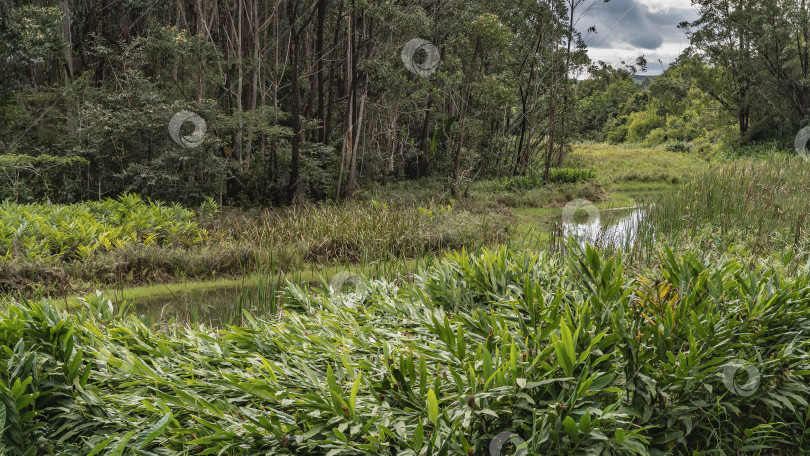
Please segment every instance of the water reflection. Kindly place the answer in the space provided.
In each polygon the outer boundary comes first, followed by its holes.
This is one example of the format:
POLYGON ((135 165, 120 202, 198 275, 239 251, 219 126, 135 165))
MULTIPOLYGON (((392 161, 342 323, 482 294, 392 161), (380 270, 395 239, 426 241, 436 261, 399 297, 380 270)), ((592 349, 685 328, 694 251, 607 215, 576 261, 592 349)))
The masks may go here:
POLYGON ((588 244, 614 248, 630 248, 634 246, 639 233, 639 228, 645 220, 647 212, 647 208, 634 207, 625 209, 607 210, 590 216, 584 221, 579 222, 575 220, 564 222, 562 226, 564 238, 572 237, 578 241, 583 247, 588 244))

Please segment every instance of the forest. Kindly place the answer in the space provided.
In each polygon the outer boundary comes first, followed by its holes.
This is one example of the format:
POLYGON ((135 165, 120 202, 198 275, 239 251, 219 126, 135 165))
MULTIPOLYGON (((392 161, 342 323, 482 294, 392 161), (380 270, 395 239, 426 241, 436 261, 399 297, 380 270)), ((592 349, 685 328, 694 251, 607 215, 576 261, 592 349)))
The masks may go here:
POLYGON ((130 0, 0 0, 0 455, 472 455, 810 455, 810 100, 810 0, 130 0))
POLYGON ((210 196, 222 204, 241 206, 276 206, 294 202, 350 199, 362 185, 435 177, 455 195, 464 194, 473 179, 523 175, 561 165, 573 142, 588 140, 666 145, 705 153, 773 139, 787 145, 800 129, 810 107, 808 27, 804 2, 767 1, 735 8, 728 2, 695 2, 702 14, 694 23, 672 24, 681 27, 692 43, 662 77, 643 90, 633 83, 631 75, 647 71, 644 56, 618 67, 589 60, 583 35, 600 33, 594 28, 580 32, 590 9, 610 6, 594 0, 489 3, 477 1, 374 2, 321 0, 259 3, 79 2, 3 2, 0 84, 2 99, 3 197, 21 201, 77 202, 134 192, 149 198, 197 205, 210 196), (196 147, 183 147, 166 134, 168 119, 184 109, 202 116, 208 131, 196 147), (418 65, 428 64, 422 72, 405 70, 403 51, 418 65), (407 49, 403 45, 420 36, 432 47, 407 49), (427 50, 435 49, 437 61, 431 62, 427 50))

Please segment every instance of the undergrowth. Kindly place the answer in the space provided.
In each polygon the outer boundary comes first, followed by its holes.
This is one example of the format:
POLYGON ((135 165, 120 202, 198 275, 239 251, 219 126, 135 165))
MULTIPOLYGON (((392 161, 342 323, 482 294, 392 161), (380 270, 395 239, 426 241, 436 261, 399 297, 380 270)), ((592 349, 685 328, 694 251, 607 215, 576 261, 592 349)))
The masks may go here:
POLYGON ((281 314, 261 318, 244 313, 244 326, 224 329, 169 327, 158 333, 101 296, 64 311, 45 301, 14 303, 0 320, 0 394, 4 419, 2 442, 6 454, 133 454, 486 455, 495 436, 514 433, 525 441, 529 454, 739 454, 752 451, 773 454, 800 454, 808 448, 810 379, 810 277, 785 279, 770 269, 748 270, 734 262, 702 263, 691 253, 679 258, 667 250, 659 267, 640 275, 626 274, 620 258, 606 258, 590 248, 561 257, 502 249, 475 255, 460 252, 419 274, 414 285, 376 280, 348 293, 331 290, 313 293, 290 285, 281 314), (755 384, 734 376, 741 367, 758 374, 755 384))
POLYGON ((343 204, 302 205, 272 210, 221 211, 215 203, 208 201, 196 212, 176 206, 168 207, 159 203, 142 201, 137 195, 127 195, 118 199, 64 206, 45 204, 20 205, 6 201, 0 207, 0 293, 57 294, 86 291, 88 286, 130 285, 239 275, 252 266, 255 257, 274 258, 286 271, 306 263, 351 263, 422 257, 461 247, 474 248, 505 242, 510 234, 511 224, 504 214, 489 210, 476 212, 460 204, 391 204, 375 201, 354 201, 343 204))
POLYGON ((495 188, 499 190, 515 191, 520 190, 524 191, 544 186, 550 183, 556 184, 584 182, 595 178, 596 174, 593 170, 587 169, 561 168, 554 168, 549 171, 548 179, 546 180, 541 172, 533 173, 523 176, 516 176, 508 178, 504 178, 495 182, 495 188))

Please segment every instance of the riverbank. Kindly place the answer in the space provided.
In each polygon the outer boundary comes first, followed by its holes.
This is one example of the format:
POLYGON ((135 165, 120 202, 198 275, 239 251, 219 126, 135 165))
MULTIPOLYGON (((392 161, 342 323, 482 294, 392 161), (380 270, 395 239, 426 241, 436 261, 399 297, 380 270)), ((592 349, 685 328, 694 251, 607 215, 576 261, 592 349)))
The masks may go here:
MULTIPOLYGON (((118 248, 100 249, 84 257, 48 260, 30 252, 26 258, 0 264, 0 285, 10 295, 65 297, 84 295, 98 289, 109 291, 117 302, 127 301, 154 316, 154 308, 168 304, 182 309, 184 302, 210 302, 212 306, 234 301, 270 264, 276 277, 302 284, 318 283, 320 278, 341 270, 368 272, 369 265, 418 264, 442 257, 444 253, 459 249, 473 250, 505 244, 517 248, 547 249, 554 224, 560 222, 562 209, 570 200, 581 199, 593 202, 600 210, 644 204, 675 190, 685 177, 706 164, 697 157, 665 150, 597 145, 580 145, 566 160, 565 169, 593 171, 593 177, 579 182, 553 183, 523 190, 506 190, 500 181, 473 182, 466 198, 455 201, 439 181, 432 179, 363 188, 357 200, 343 205, 314 205, 271 210, 243 211, 218 207, 212 202, 185 217, 197 239, 191 247, 168 243, 148 242, 148 229, 139 242, 124 243, 118 248)), ((187 318, 189 311, 179 311, 176 318, 187 318)), ((126 207, 138 207, 132 200, 121 203, 126 207)))

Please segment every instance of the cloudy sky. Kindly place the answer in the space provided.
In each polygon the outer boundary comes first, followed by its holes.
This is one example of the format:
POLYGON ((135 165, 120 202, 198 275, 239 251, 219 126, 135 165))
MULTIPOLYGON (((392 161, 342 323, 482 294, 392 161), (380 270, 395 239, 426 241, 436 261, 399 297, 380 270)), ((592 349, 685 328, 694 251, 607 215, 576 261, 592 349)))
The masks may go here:
POLYGON ((621 60, 632 61, 638 56, 645 55, 649 63, 647 74, 660 74, 663 66, 657 62, 662 59, 664 69, 689 45, 688 40, 683 31, 676 26, 681 22, 697 19, 697 13, 690 0, 610 0, 609 3, 600 3, 586 16, 579 21, 578 27, 586 38, 590 58, 595 61, 602 60, 615 66, 619 64, 621 60), (584 31, 592 26, 596 26, 597 34, 588 34, 584 31))

